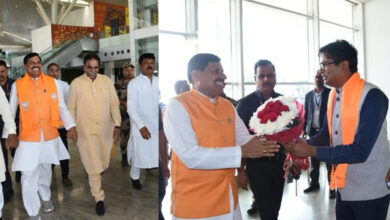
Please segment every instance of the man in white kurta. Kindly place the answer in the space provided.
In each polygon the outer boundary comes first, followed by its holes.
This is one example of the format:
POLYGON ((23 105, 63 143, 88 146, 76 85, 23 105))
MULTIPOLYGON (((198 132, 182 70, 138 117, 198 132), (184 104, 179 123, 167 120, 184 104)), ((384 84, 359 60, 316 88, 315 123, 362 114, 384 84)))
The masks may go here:
MULTIPOLYGON (((17 140, 16 135, 16 126, 11 113, 10 107, 5 95, 4 91, 0 88, 0 113, 4 122, 5 126, 4 125, 4 130, 7 130, 8 136, 8 137, 13 136, 15 140, 17 140)), ((0 182, 2 182, 6 180, 5 173, 6 171, 5 166, 4 159, 3 155, 0 155, 0 182)), ((2 186, 0 183, 0 219, 2 216, 2 210, 4 203, 4 202, 2 186)), ((2 150, 0 154, 4 153, 2 152, 2 150)))
MULTIPOLYGON (((59 88, 62 92, 64 102, 66 103, 68 98, 69 91, 69 87, 68 83, 59 79, 60 70, 60 66, 56 63, 52 63, 48 65, 47 70, 47 74, 57 80, 59 87, 59 88)), ((62 183, 66 186, 72 186, 73 184, 72 182, 69 178, 69 160, 61 160, 60 163, 62 175, 62 183)), ((58 130, 59 133, 62 141, 68 151, 67 131, 66 130, 62 125, 58 130)))
POLYGON ((101 176, 109 165, 111 148, 114 140, 118 140, 120 133, 121 118, 119 107, 119 100, 112 82, 110 78, 102 74, 98 74, 100 62, 100 58, 94 54, 88 54, 84 60, 84 74, 78 77, 71 83, 68 100, 68 107, 77 124, 77 129, 79 136, 77 143, 81 158, 82 163, 85 169, 88 174, 88 178, 91 191, 96 203, 96 211, 97 215, 104 215, 105 211, 104 202, 105 194, 101 187, 101 176))
POLYGON ((131 121, 131 132, 128 144, 128 156, 131 166, 130 175, 133 186, 135 189, 140 190, 142 186, 139 180, 141 168, 154 168, 158 167, 158 104, 159 100, 158 81, 158 77, 154 76, 153 74, 155 66, 155 58, 153 54, 149 53, 145 53, 140 56, 139 61, 141 74, 139 75, 129 83, 127 91, 127 108, 131 121))
MULTIPOLYGON (((54 107, 49 104, 40 102, 39 95, 43 93, 48 95, 53 100, 58 99, 59 118, 68 132, 68 136, 74 140, 78 139, 74 121, 64 102, 62 94, 57 81, 54 79, 56 93, 47 94, 49 91, 46 83, 51 82, 44 75, 42 71, 41 59, 37 53, 30 53, 24 57, 24 67, 27 72, 22 79, 32 82, 36 86, 36 90, 30 91, 34 100, 19 102, 18 93, 30 88, 18 88, 17 81, 12 85, 10 97, 10 105, 13 118, 15 118, 18 106, 21 108, 19 112, 26 111, 24 112, 33 111, 36 117, 28 118, 24 118, 20 115, 20 136, 23 131, 25 124, 33 122, 39 124, 40 136, 40 141, 20 141, 16 151, 12 166, 12 171, 22 171, 22 176, 21 180, 23 201, 26 210, 31 219, 39 219, 39 212, 41 204, 39 196, 41 196, 43 203, 43 212, 50 212, 54 210, 54 206, 50 200, 51 193, 50 188, 52 175, 51 164, 59 164, 61 160, 71 158, 57 133, 55 138, 46 140, 44 130, 48 125, 41 119, 45 117, 40 112, 49 111, 54 107)), ((3 134, 3 138, 7 137, 8 133, 4 129, 3 134)))
MULTIPOLYGON (((173 155, 177 155, 180 161, 172 161, 172 198, 173 198, 171 210, 173 214, 173 219, 178 220, 241 220, 241 215, 239 205, 234 207, 235 202, 233 185, 226 181, 221 181, 218 186, 228 189, 222 198, 226 198, 230 207, 226 213, 212 216, 205 214, 206 210, 198 211, 197 216, 202 215, 202 218, 192 217, 185 216, 192 216, 194 212, 191 206, 191 194, 202 199, 207 193, 212 194, 206 198, 213 197, 220 198, 225 191, 213 191, 220 195, 209 193, 205 189, 209 183, 214 184, 213 174, 217 171, 224 169, 240 168, 242 158, 253 158, 271 156, 278 151, 278 146, 273 142, 262 141, 250 135, 243 122, 232 105, 228 109, 224 107, 225 111, 233 112, 234 117, 226 122, 222 120, 220 115, 214 115, 217 110, 213 112, 207 110, 208 115, 205 114, 191 115, 180 100, 181 98, 192 94, 198 100, 205 100, 202 105, 198 105, 192 108, 208 108, 213 109, 214 104, 217 105, 216 109, 223 105, 218 105, 221 101, 228 102, 219 96, 223 93, 226 78, 221 65, 219 57, 211 54, 196 54, 190 61, 188 65, 188 78, 190 83, 192 83, 194 88, 189 92, 172 99, 166 108, 164 119, 164 131, 168 140, 172 147, 173 155), (234 121, 234 137, 226 137, 220 136, 222 142, 226 142, 230 139, 235 139, 235 145, 229 146, 201 146, 200 139, 207 139, 207 133, 223 133, 222 128, 216 130, 202 131, 204 134, 196 133, 194 127, 195 123, 203 123, 208 125, 204 127, 212 127, 213 122, 226 127, 230 126, 228 121, 234 121), (209 179, 203 179, 199 182, 200 175, 191 176, 188 174, 190 170, 202 171, 202 175, 209 175, 209 179), (187 169, 182 169, 177 165, 183 163, 187 169), (180 213, 184 216, 175 216, 175 213, 180 213), (186 181, 183 179, 191 179, 192 177, 193 181, 186 181), (182 204, 179 204, 179 196, 182 204), (184 172, 187 176, 183 178, 184 172), (189 183, 193 186, 188 187, 189 183), (209 122, 210 118, 214 119, 209 122)), ((218 204, 210 204, 206 207, 210 210, 215 209, 218 204)), ((213 136, 213 138, 218 138, 218 136, 213 136)), ((206 203, 210 201, 200 201, 206 203)))

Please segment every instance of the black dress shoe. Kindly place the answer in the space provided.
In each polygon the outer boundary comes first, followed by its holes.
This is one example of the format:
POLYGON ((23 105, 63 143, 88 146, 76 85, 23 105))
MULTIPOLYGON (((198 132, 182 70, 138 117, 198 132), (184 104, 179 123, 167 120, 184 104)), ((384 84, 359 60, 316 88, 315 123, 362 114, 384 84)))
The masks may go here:
POLYGON ((319 185, 311 185, 306 189, 305 188, 304 193, 308 193, 312 192, 319 191, 319 187, 320 189, 319 185))
POLYGON ((105 210, 104 203, 103 201, 98 201, 96 204, 96 211, 97 215, 101 216, 105 214, 105 210))
POLYGON ((336 191, 334 190, 329 190, 329 198, 334 199, 336 198, 336 191))
POLYGON ((141 190, 142 188, 142 186, 139 180, 135 180, 131 179, 131 181, 134 189, 135 188, 137 190, 141 190))
POLYGON ((253 202, 250 209, 247 210, 247 214, 251 216, 255 215, 257 212, 256 201, 253 201, 253 202))

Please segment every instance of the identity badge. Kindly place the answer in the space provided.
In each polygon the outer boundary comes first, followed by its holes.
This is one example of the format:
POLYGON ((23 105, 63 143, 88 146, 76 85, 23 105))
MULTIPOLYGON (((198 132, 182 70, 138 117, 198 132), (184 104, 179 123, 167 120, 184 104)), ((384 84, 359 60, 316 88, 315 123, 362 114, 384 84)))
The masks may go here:
POLYGON ((22 102, 22 106, 25 112, 26 111, 27 111, 29 103, 27 102, 29 101, 24 101, 22 102))
POLYGON ((228 124, 231 124, 232 123, 232 119, 230 118, 227 119, 228 124))

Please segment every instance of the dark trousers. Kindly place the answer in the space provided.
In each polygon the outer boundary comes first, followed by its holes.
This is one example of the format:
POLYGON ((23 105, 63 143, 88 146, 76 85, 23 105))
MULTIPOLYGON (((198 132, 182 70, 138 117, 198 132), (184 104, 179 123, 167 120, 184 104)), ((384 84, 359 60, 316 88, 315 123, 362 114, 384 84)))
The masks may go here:
POLYGON ((372 200, 360 201, 342 201, 339 192, 337 192, 336 201, 336 219, 339 220, 386 220, 387 213, 389 205, 390 198, 390 194, 384 197, 372 200))
MULTIPOLYGON (((67 179, 69 174, 69 161, 68 159, 66 160, 61 160, 60 163, 62 174, 62 178, 63 178, 67 179)), ((68 149, 67 132, 65 128, 60 128, 62 129, 58 129, 58 131, 60 135, 61 139, 65 146, 68 151, 69 151, 68 149)))
MULTIPOLYGON (((317 186, 319 186, 319 174, 320 162, 317 158, 313 157, 310 158, 311 162, 311 165, 312 169, 310 173, 310 176, 311 180, 310 185, 317 186)), ((328 182, 330 182, 331 168, 331 164, 326 163, 327 172, 328 182)), ((312 128, 310 132, 309 137, 312 137, 316 135, 316 134, 320 131, 312 128)))
POLYGON ((9 170, 8 165, 8 153, 6 149, 5 143, 5 139, 2 138, 1 140, 1 144, 4 157, 5 166, 6 172, 5 171, 5 176, 6 180, 1 183, 3 188, 3 193, 5 194, 10 192, 13 191, 12 185, 12 181, 9 170))
POLYGON ((161 208, 162 208, 162 202, 164 198, 166 191, 166 187, 167 183, 164 178, 162 168, 161 163, 159 163, 159 220, 164 220, 164 219, 161 208))
POLYGON ((278 219, 278 215, 281 204, 282 197, 283 193, 284 183, 283 173, 284 175, 283 166, 285 156, 280 156, 279 160, 269 160, 269 158, 251 159, 246 159, 246 169, 249 179, 250 186, 253 194, 255 198, 260 216, 262 220, 274 220, 278 219))
MULTIPOLYGON (((319 187, 319 174, 320 162, 317 158, 313 157, 310 158, 311 162, 312 170, 311 169, 310 176, 311 180, 310 185, 314 185, 312 186, 318 185, 319 187)), ((330 182, 331 166, 330 164, 326 163, 327 172, 328 182, 330 182)))

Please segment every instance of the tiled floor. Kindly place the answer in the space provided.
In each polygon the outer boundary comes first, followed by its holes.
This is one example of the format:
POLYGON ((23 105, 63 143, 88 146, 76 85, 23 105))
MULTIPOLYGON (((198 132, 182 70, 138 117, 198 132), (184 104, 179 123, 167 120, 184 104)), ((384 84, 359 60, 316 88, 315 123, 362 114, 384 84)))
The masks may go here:
MULTIPOLYGON (((90 192, 87 176, 82 166, 77 148, 74 144, 70 144, 70 151, 71 156, 70 167, 70 178, 73 182, 73 187, 67 188, 62 185, 61 170, 59 166, 56 166, 53 175, 51 190, 52 190, 52 198, 55 208, 54 212, 41 214, 42 220, 49 219, 70 219, 74 220, 93 219, 101 219, 120 220, 124 219, 135 220, 152 220, 158 218, 158 173, 157 169, 147 171, 142 169, 141 176, 141 182, 144 186, 140 192, 133 189, 129 178, 129 167, 122 167, 120 164, 120 158, 119 147, 116 148, 116 155, 111 161, 109 169, 103 175, 102 187, 105 192, 105 197, 106 214, 102 217, 98 217, 95 212, 95 202, 90 192)), ((10 202, 5 205, 3 211, 3 219, 29 219, 23 205, 21 193, 21 185, 14 182, 14 189, 15 193, 10 202)))
MULTIPOLYGON (((335 200, 329 199, 327 181, 324 174, 326 171, 325 167, 321 163, 320 174, 320 184, 321 186, 320 191, 308 194, 304 194, 302 191, 308 187, 307 173, 303 172, 296 185, 295 182, 285 185, 281 208, 279 214, 279 220, 336 220, 334 210, 335 204, 335 200)), ((252 194, 250 191, 246 191, 239 189, 239 201, 243 220, 254 219, 260 219, 258 214, 252 217, 247 215, 246 211, 250 206, 252 202, 252 194)), ((170 219, 170 211, 169 213, 171 185, 168 185, 166 197, 164 198, 163 205, 163 213, 166 219, 170 219)), ((390 209, 386 219, 390 220, 390 209)))

